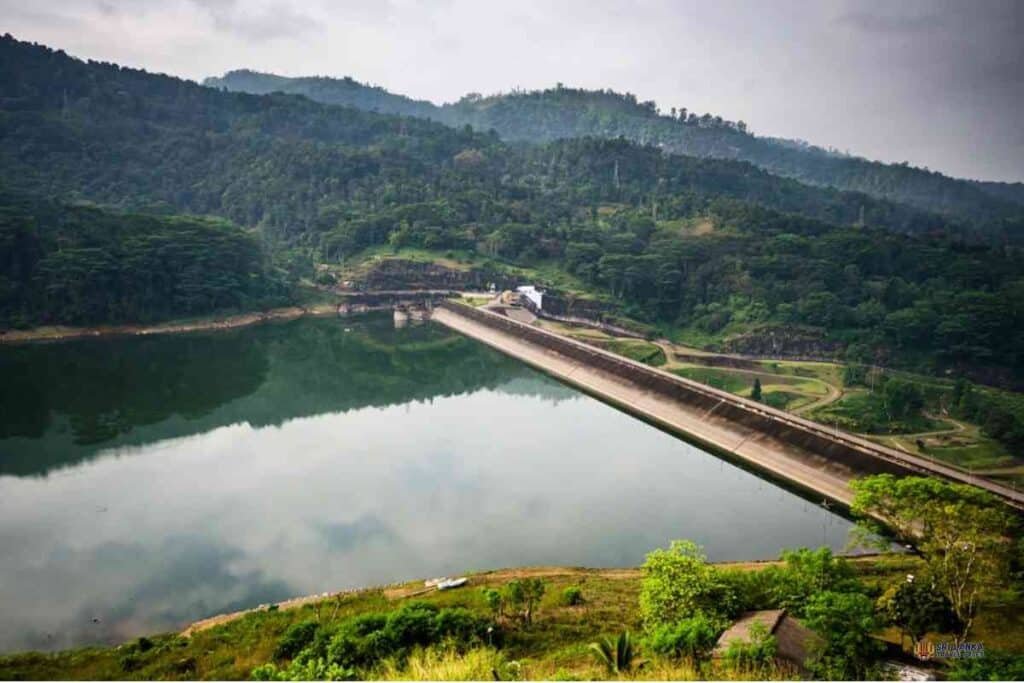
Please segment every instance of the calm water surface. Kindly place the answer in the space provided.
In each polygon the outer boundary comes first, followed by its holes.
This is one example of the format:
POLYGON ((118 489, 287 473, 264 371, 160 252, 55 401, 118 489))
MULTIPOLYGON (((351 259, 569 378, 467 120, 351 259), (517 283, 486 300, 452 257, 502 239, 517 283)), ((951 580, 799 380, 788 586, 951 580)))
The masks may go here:
POLYGON ((434 325, 394 329, 389 316, 349 320, 303 320, 230 332, 0 348, 0 651, 121 641, 144 633, 171 630, 197 618, 294 596, 398 580, 517 565, 634 566, 647 551, 677 538, 694 538, 716 560, 774 557, 785 547, 845 544, 848 521, 478 344, 434 325))

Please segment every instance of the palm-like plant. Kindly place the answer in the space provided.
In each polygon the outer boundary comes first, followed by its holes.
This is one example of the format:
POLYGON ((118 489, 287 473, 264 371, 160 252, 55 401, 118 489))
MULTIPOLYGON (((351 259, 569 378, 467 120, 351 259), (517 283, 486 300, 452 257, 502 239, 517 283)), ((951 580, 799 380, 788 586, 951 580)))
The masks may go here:
POLYGON ((600 662, 605 665, 610 674, 629 674, 634 668, 639 669, 645 662, 637 658, 633 646, 629 632, 624 630, 615 641, 608 636, 599 641, 590 644, 589 649, 600 662))

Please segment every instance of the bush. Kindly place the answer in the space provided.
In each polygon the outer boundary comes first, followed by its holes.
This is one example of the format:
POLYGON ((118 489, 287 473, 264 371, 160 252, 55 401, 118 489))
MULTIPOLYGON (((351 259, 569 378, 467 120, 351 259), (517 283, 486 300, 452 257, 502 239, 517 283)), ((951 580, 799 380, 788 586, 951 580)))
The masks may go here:
POLYGON ((411 647, 417 645, 427 645, 433 642, 437 637, 436 620, 438 612, 437 606, 426 602, 411 602, 389 615, 384 630, 388 638, 396 647, 411 647))
POLYGON ((441 609, 437 614, 435 620, 436 635, 440 638, 449 638, 461 643, 468 643, 486 638, 486 632, 489 622, 476 616, 466 608, 457 607, 441 609))
MULTIPOLYGON (((861 592, 862 588, 853 568, 845 559, 835 557, 829 548, 823 547, 814 550, 804 549, 784 551, 781 556, 786 565, 780 569, 765 570, 775 573, 776 585, 774 591, 775 603, 772 607, 784 608, 798 616, 803 616, 809 599, 814 595, 823 591, 846 592, 856 593, 861 592)), ((772 580, 770 575, 765 577, 766 581, 772 580)))
POLYGON ((698 613, 691 617, 670 625, 663 625, 656 627, 645 641, 645 645, 650 651, 665 657, 686 657, 696 660, 707 658, 714 648, 718 637, 724 627, 724 623, 702 613, 698 613))
POLYGON ((947 675, 949 680, 1003 681, 1019 681, 1024 680, 1024 655, 998 652, 986 651, 984 657, 956 659, 947 675))
POLYGON ((565 606, 577 606, 583 604, 584 600, 581 588, 577 586, 571 586, 566 588, 565 588, 562 594, 562 601, 565 606))
MULTIPOLYGON (((326 662, 345 668, 365 668, 373 665, 382 659, 395 656, 400 658, 416 647, 427 647, 449 638, 461 648, 482 642, 490 622, 475 616, 466 608, 446 608, 441 610, 435 605, 423 602, 411 602, 388 614, 368 614, 353 618, 343 623, 332 636, 326 648, 326 662)), ((313 645, 303 652, 303 659, 319 656, 316 639, 313 645)))
POLYGON ((817 676, 828 679, 864 679, 882 650, 881 643, 870 636, 881 626, 876 618, 872 600, 863 594, 824 591, 810 597, 805 609, 805 624, 819 634, 823 640, 813 658, 812 669, 817 676))
POLYGON ((312 642, 316 635, 319 625, 313 621, 306 621, 294 624, 287 629, 281 638, 273 654, 273 658, 278 661, 292 659, 312 642))
POLYGON ((723 577, 722 572, 707 562, 702 549, 691 541, 673 541, 669 549, 657 549, 648 554, 643 565, 644 577, 641 584, 640 601, 641 614, 647 627, 652 628, 662 624, 673 624, 701 612, 718 617, 730 617, 736 614, 741 608, 734 589, 723 577))

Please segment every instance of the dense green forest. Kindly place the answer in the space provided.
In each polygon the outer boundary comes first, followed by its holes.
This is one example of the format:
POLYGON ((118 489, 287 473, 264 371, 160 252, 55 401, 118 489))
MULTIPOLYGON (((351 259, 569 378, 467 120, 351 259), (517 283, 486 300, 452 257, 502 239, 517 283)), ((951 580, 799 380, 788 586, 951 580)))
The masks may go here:
POLYGON ((402 115, 430 118, 454 126, 469 125, 478 130, 495 130, 503 139, 542 142, 585 136, 612 138, 621 136, 638 143, 653 145, 670 152, 694 156, 748 161, 770 172, 810 184, 850 190, 944 214, 962 223, 969 234, 977 238, 1019 240, 1024 229, 1024 193, 1020 184, 966 181, 905 164, 885 164, 814 146, 802 141, 760 137, 748 132, 747 123, 730 121, 709 113, 697 114, 680 105, 662 113, 653 101, 640 101, 632 94, 558 87, 537 91, 518 91, 486 97, 471 93, 455 103, 440 106, 390 93, 382 88, 364 85, 349 78, 289 78, 240 69, 203 82, 209 85, 235 91, 259 93, 283 92, 299 94, 321 102, 402 115))
POLYGON ((679 156, 622 139, 577 138, 536 145, 503 143, 497 136, 419 119, 326 105, 286 94, 263 96, 226 92, 114 65, 77 61, 60 52, 6 38, 0 41, 0 179, 19 189, 98 201, 135 210, 219 215, 257 230, 274 252, 309 262, 341 263, 378 244, 468 251, 506 262, 550 265, 567 271, 634 317, 669 329, 683 327, 717 333, 731 324, 808 327, 845 346, 851 359, 907 365, 934 371, 963 367, 979 368, 1004 381, 1020 381, 1024 365, 1024 273, 1020 246, 971 244, 949 219, 863 194, 810 186, 771 174, 747 162, 679 156))
POLYGON ((284 95, 258 96, 221 92, 186 81, 106 64, 81 62, 58 52, 5 38, 0 45, 0 95, 4 104, 0 114, 0 179, 17 188, 59 196, 77 196, 135 209, 218 214, 247 226, 258 226, 293 243, 371 210, 440 200, 469 209, 464 219, 495 224, 514 219, 526 208, 551 215, 549 204, 567 191, 570 203, 652 199, 687 191, 702 196, 724 195, 840 223, 862 222, 904 232, 941 232, 952 227, 940 217, 863 195, 813 187, 768 174, 747 163, 666 155, 656 148, 598 140, 559 142, 538 148, 504 145, 494 134, 481 134, 412 118, 382 115, 318 104, 304 98, 284 95))
POLYGON ((258 240, 231 224, 219 219, 124 214, 89 206, 74 206, 0 192, 0 326, 20 326, 58 323, 135 322, 196 315, 213 311, 244 310, 287 301, 288 289, 283 277, 269 272, 258 240))

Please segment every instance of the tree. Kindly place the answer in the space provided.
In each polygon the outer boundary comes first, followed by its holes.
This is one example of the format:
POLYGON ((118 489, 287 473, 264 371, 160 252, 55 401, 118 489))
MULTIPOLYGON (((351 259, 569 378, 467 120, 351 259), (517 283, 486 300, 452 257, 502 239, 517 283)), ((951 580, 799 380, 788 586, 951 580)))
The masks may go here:
POLYGON ((948 600, 960 624, 956 642, 963 642, 975 618, 982 597, 1007 581, 1013 548, 1012 539, 1018 537, 1017 520, 1002 503, 986 492, 972 486, 946 483, 932 478, 914 477, 899 478, 884 474, 856 480, 851 484, 854 494, 851 508, 862 530, 884 537, 889 529, 902 540, 913 544, 924 559, 938 589, 948 600))
POLYGON ((923 399, 919 390, 915 384, 898 378, 891 378, 885 384, 883 391, 883 403, 887 416, 892 420, 909 417, 920 411, 923 406, 923 399))
POLYGON ((632 672, 634 668, 641 668, 645 662, 636 658, 636 654, 628 631, 623 631, 616 640, 606 637, 589 645, 589 649, 598 661, 604 665, 609 673, 615 675, 628 674, 632 672))
POLYGON ((755 401, 762 401, 762 389, 761 384, 759 378, 755 378, 751 393, 751 399, 755 401))
POLYGON ((926 634, 933 632, 950 632, 959 629, 959 623, 949 601, 938 589, 933 581, 908 574, 908 579, 889 589, 879 600, 880 609, 890 623, 900 628, 901 634, 908 634, 915 646, 926 634))
POLYGON ((656 549, 647 555, 644 564, 640 595, 640 610, 647 628, 653 628, 660 624, 673 624, 702 612, 711 615, 733 615, 737 609, 737 598, 734 590, 726 581, 719 570, 708 563, 701 548, 690 540, 678 540, 672 542, 668 549, 656 549))
POLYGON ((506 603, 513 609, 521 611, 521 616, 524 624, 528 625, 532 624, 533 615, 536 607, 546 590, 546 584, 540 578, 528 578, 509 582, 505 588, 506 603))
POLYGON ((871 599, 860 593, 825 591, 811 596, 805 608, 805 623, 822 638, 812 657, 812 668, 817 676, 828 679, 858 679, 866 677, 872 662, 883 650, 881 643, 870 635, 879 628, 871 599))
POLYGON ((815 550, 805 549, 783 551, 782 555, 785 565, 781 568, 773 568, 778 575, 777 586, 775 591, 776 604, 798 615, 802 615, 808 601, 814 594, 825 591, 852 592, 860 588, 855 571, 845 559, 835 557, 830 548, 822 547, 815 550))

